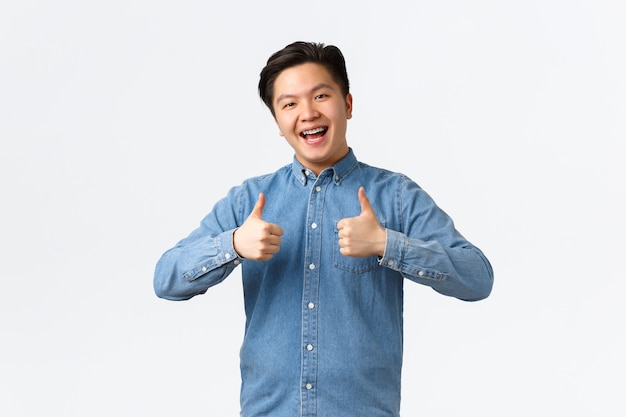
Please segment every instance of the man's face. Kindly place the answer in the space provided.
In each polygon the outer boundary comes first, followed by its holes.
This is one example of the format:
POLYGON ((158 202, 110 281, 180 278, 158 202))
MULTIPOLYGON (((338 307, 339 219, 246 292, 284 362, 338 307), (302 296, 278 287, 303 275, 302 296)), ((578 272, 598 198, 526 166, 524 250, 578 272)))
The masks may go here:
POLYGON ((326 168, 333 165, 345 156, 349 152, 346 137, 347 120, 351 118, 352 98, 350 94, 344 97, 339 86, 324 66, 314 63, 307 63, 285 69, 279 74, 274 83, 273 105, 276 121, 281 134, 294 149, 298 162, 318 174, 326 168))

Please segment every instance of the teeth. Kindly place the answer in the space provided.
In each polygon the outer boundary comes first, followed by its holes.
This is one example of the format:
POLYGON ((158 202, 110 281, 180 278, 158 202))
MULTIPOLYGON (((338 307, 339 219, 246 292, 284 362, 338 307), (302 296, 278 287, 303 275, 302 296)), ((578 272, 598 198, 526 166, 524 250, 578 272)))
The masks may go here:
POLYGON ((322 127, 320 127, 318 128, 304 131, 303 134, 306 135, 316 134, 317 133, 322 132, 326 129, 322 127))

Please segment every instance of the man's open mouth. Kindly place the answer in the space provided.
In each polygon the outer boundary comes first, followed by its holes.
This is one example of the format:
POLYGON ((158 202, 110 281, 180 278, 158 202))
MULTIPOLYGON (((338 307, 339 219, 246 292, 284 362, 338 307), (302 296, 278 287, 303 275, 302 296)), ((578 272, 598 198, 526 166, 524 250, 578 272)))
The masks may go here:
POLYGON ((323 137, 326 132, 327 132, 328 128, 328 127, 323 126, 325 127, 319 127, 301 132, 300 136, 306 140, 314 140, 323 137))

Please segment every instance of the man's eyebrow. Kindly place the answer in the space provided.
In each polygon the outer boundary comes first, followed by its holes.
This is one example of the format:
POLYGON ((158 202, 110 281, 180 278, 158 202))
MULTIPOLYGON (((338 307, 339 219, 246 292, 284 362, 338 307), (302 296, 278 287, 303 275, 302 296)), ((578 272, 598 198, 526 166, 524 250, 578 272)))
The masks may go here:
MULTIPOLYGON (((313 93, 321 89, 325 89, 326 88, 331 90, 335 90, 331 84, 325 83, 319 83, 310 90, 309 93, 313 93)), ((281 94, 276 98, 276 102, 278 102, 285 99, 289 99, 297 96, 294 94, 281 94)))

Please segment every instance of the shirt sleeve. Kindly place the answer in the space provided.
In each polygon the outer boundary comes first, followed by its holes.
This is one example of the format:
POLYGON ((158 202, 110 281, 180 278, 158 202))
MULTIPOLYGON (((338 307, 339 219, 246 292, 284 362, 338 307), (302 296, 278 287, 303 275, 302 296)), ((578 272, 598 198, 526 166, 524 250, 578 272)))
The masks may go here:
POLYGON ((403 277, 415 282, 426 285, 443 294, 467 301, 474 301, 486 298, 490 294, 493 284, 493 270, 488 260, 482 251, 468 241, 457 231, 451 218, 437 206, 431 197, 412 181, 408 180, 403 183, 398 206, 403 218, 401 223, 403 230, 387 230, 387 241, 384 256, 378 260, 380 264, 401 273, 403 277))
POLYGON ((237 189, 232 189, 228 196, 218 202, 211 212, 202 220, 201 225, 188 236, 163 254, 157 263, 154 276, 154 289, 157 296, 171 300, 185 300, 197 295, 205 293, 208 288, 223 281, 243 260, 236 252, 233 245, 233 233, 240 224, 239 216, 236 209, 237 189))

